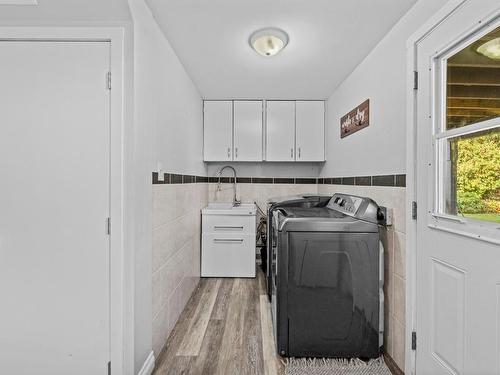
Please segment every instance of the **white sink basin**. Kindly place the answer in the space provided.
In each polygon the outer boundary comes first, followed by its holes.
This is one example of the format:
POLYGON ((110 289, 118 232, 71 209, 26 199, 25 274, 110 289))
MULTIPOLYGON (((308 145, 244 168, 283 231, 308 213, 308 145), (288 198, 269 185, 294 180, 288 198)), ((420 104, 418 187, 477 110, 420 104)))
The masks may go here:
POLYGON ((256 215, 256 207, 254 203, 243 203, 235 207, 232 202, 211 202, 201 211, 205 215, 256 215))

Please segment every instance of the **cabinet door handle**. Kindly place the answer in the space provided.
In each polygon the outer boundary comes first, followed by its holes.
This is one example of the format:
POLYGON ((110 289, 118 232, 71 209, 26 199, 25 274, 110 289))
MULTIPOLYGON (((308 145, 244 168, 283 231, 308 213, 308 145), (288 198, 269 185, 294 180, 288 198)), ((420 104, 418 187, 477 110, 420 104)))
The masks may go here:
POLYGON ((242 226, 214 226, 214 229, 216 230, 233 229, 242 230, 245 228, 242 226))
POLYGON ((293 148, 291 148, 291 158, 293 158, 293 148))
POLYGON ((227 152, 227 156, 229 160, 230 158, 230 147, 228 147, 227 152))
POLYGON ((241 239, 214 239, 214 242, 222 242, 235 243, 233 242, 240 243, 241 243, 245 240, 241 239))
POLYGON ((299 146, 298 152, 299 150, 298 154, 299 160, 301 157, 301 149, 299 146))
POLYGON ((238 158, 238 149, 236 146, 235 151, 235 157, 238 158))

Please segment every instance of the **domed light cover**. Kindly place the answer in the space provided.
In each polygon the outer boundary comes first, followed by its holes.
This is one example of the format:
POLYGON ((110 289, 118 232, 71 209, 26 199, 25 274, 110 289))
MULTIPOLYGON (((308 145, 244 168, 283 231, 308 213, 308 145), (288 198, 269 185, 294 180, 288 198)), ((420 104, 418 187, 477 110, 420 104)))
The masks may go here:
POLYGON ((275 55, 281 51, 288 43, 288 35, 283 31, 279 29, 273 28, 268 28, 266 29, 258 30, 251 35, 250 40, 250 46, 259 54, 263 56, 268 57, 275 55))
POLYGON ((500 38, 495 38, 483 44, 477 48, 477 52, 491 59, 498 60, 500 60, 500 38))

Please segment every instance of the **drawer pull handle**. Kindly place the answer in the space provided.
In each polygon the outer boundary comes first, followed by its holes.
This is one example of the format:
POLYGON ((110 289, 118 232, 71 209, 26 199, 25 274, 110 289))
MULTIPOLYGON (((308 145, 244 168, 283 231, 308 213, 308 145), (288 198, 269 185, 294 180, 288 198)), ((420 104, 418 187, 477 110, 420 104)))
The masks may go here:
POLYGON ((215 231, 216 230, 227 229, 233 229, 242 230, 245 228, 242 226, 214 226, 215 231))
POLYGON ((228 242, 232 243, 233 242, 241 243, 245 240, 241 239, 214 239, 214 242, 228 242))

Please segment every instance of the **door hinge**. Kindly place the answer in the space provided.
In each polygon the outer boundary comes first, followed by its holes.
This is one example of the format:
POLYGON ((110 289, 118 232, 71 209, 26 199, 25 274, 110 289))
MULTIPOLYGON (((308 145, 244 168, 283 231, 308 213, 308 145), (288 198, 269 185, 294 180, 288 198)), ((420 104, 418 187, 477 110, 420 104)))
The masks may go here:
POLYGON ((111 90, 111 72, 108 72, 107 75, 107 86, 108 90, 111 90))
POLYGON ((416 332, 414 331, 412 332, 411 343, 411 349, 415 351, 416 349, 417 341, 416 332))
POLYGON ((106 220, 106 231, 107 235, 110 235, 111 233, 111 220, 109 216, 106 220))
POLYGON ((108 371, 108 375, 111 375, 111 362, 109 361, 107 365, 108 371))
POLYGON ((416 71, 414 71, 413 74, 414 87, 413 88, 414 90, 418 90, 418 72, 416 71))
POLYGON ((415 201, 412 202, 411 210, 412 218, 413 220, 417 220, 417 202, 415 201))

